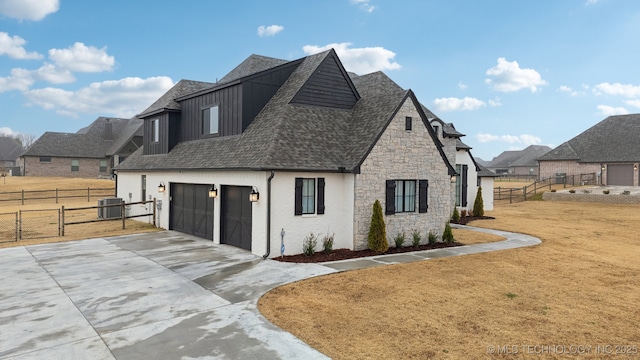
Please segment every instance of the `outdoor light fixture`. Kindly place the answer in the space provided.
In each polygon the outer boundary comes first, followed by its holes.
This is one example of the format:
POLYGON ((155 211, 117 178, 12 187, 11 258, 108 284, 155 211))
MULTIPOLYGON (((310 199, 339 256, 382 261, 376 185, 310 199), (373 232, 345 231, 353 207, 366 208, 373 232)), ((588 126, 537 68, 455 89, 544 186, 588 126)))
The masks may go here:
POLYGON ((604 171, 605 171, 605 165, 602 165, 601 170, 604 171))
POLYGON ((637 171, 638 167, 638 165, 636 164, 634 164, 634 171, 637 171))
POLYGON ((216 189, 215 184, 212 184, 208 192, 209 199, 210 198, 214 198, 214 200, 217 196, 218 192, 217 191, 217 187, 216 189))
POLYGON ((457 179, 456 176, 456 175, 452 175, 451 178, 451 183, 455 183, 457 179))
POLYGON ((249 193, 249 198, 250 202, 257 202, 259 198, 259 192, 257 191, 255 187, 253 187, 250 194, 249 193))
POLYGON ((158 192, 163 193, 165 192, 166 188, 165 184, 162 182, 161 182, 158 187, 158 192))

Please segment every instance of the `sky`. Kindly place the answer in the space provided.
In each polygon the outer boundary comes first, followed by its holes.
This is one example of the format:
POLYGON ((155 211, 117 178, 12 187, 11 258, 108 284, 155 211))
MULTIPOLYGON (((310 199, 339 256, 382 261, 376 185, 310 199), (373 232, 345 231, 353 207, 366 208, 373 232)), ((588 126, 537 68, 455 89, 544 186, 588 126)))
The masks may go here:
POLYGON ((347 70, 361 75, 380 70, 404 88, 413 90, 421 102, 444 121, 453 123, 475 156, 487 161, 507 150, 519 150, 531 145, 558 146, 611 115, 640 113, 640 0, 446 0, 236 0, 232 1, 204 0, 171 1, 163 0, 0 0, 0 135, 30 134, 39 137, 45 132, 75 132, 101 116, 129 118, 139 114, 181 79, 215 82, 253 53, 292 61, 334 47, 347 70))

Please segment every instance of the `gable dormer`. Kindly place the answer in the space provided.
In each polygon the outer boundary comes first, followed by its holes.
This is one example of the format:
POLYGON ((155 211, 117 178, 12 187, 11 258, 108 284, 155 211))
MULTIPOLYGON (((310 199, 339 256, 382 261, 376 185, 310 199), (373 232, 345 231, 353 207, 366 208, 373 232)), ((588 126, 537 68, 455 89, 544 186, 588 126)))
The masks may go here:
POLYGON ((360 97, 348 74, 342 65, 335 52, 332 50, 303 85, 291 101, 292 104, 298 104, 343 109, 351 109, 356 104, 360 97))

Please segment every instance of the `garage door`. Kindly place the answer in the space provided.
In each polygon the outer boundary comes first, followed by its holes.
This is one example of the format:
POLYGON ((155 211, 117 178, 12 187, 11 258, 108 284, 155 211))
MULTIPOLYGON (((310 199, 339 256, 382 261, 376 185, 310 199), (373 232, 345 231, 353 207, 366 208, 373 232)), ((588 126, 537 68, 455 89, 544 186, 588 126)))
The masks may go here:
POLYGON ((170 189, 171 202, 170 205, 170 220, 169 229, 178 231, 204 238, 213 240, 213 199, 208 197, 208 193, 209 185, 172 183, 170 189))
POLYGON ((633 186, 633 164, 607 164, 607 185, 633 186))
POLYGON ((252 205, 248 198, 252 187, 229 186, 222 186, 221 211, 221 243, 231 245, 251 251, 252 205))

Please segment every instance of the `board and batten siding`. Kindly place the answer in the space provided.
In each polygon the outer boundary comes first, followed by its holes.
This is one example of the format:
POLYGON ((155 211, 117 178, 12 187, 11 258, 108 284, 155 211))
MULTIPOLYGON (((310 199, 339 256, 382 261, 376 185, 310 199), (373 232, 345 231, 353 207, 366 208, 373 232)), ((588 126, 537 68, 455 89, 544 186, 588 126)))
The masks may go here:
POLYGON ((203 135, 202 126, 202 110, 207 107, 218 105, 219 115, 219 121, 218 136, 223 136, 238 135, 242 133, 242 124, 241 120, 242 112, 242 84, 237 84, 208 93, 181 101, 181 112, 180 133, 179 142, 188 141, 200 139, 209 135, 203 135))
POLYGON ((169 113, 165 112, 157 115, 148 117, 144 119, 144 133, 143 138, 144 150, 144 155, 166 154, 169 150, 169 113), (159 119, 159 142, 154 142, 152 137, 153 127, 153 120, 159 119))

